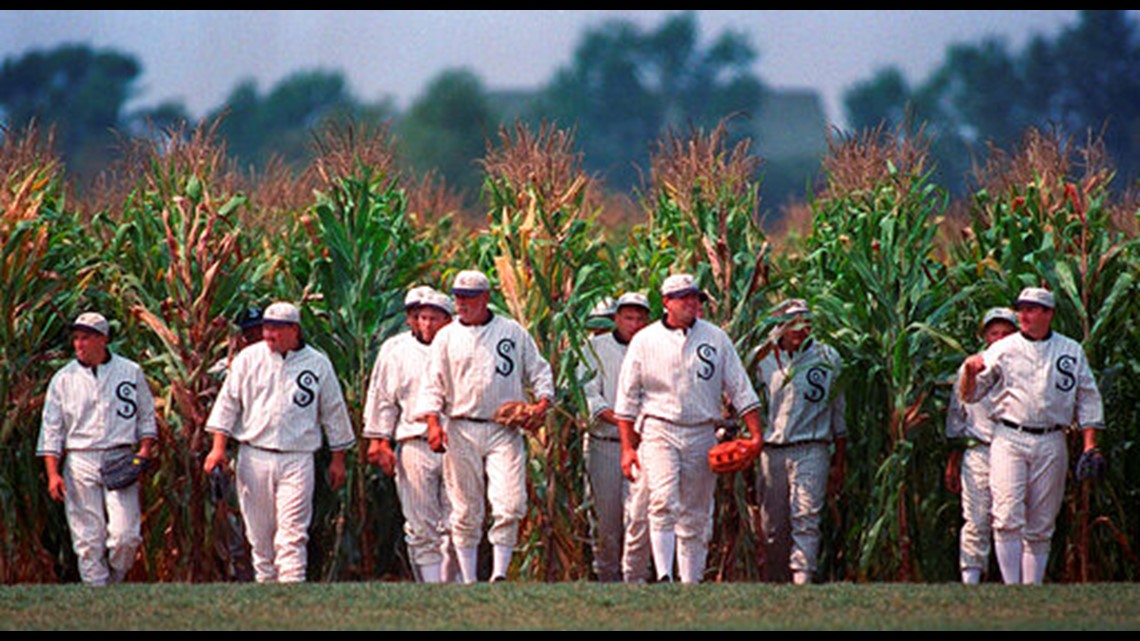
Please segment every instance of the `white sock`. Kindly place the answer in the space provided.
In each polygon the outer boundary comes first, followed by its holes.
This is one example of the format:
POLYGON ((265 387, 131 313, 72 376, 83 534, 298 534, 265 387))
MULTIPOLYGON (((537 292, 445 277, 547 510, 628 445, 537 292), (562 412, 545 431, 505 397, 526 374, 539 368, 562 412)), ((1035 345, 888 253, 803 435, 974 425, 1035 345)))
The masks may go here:
POLYGON ((796 585, 807 585, 812 583, 812 573, 808 571, 798 570, 793 572, 793 583, 796 585))
POLYGON ((513 554, 513 546, 499 545, 493 545, 493 565, 492 578, 502 577, 506 578, 509 569, 513 554))
POLYGON ((1009 540, 995 541, 994 547, 998 563, 1002 574, 1003 582, 1008 585, 1022 583, 1022 541, 1019 539, 1009 540))
POLYGON ((659 578, 664 577, 672 578, 672 573, 676 541, 675 534, 672 530, 665 531, 651 530, 650 534, 652 555, 659 578))
POLYGON ((696 584, 700 583, 703 577, 705 566, 704 559, 700 559, 688 556, 683 551, 677 555, 677 563, 678 575, 681 582, 685 584, 696 584))
POLYGON ((962 584, 975 585, 980 583, 981 575, 981 569, 977 568, 964 568, 961 572, 962 584))
POLYGON ((1023 584, 1042 584, 1046 570, 1049 554, 1047 549, 1045 552, 1032 552, 1027 548, 1023 553, 1021 560, 1021 579, 1023 584))
POLYGON ((420 580, 424 583, 439 583, 441 579, 441 568, 440 564, 437 563, 433 564, 423 564, 418 566, 419 568, 420 580))
POLYGON ((461 577, 459 570, 458 563, 454 547, 448 544, 444 546, 444 552, 441 564, 441 582, 448 583, 458 581, 461 577))
POLYGON ((478 548, 474 547, 466 548, 456 547, 456 554, 460 572, 460 578, 462 582, 467 584, 476 583, 478 579, 478 548))

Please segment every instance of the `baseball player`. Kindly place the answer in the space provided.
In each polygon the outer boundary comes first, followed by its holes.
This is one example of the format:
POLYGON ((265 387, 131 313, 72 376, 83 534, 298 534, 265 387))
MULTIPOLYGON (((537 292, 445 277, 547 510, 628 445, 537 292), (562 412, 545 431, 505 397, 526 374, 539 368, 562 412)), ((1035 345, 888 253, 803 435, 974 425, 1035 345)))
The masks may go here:
POLYGON ((708 451, 716 442, 715 425, 723 419, 723 403, 726 397, 748 428, 756 455, 763 448, 758 408, 759 400, 730 338, 723 330, 700 318, 700 290, 691 274, 670 275, 660 288, 667 316, 641 330, 631 341, 622 366, 614 409, 622 441, 622 472, 631 482, 644 473, 649 490, 649 520, 652 557, 661 581, 673 581, 674 554, 681 583, 699 583, 703 577, 708 549, 716 478, 708 463, 708 451))
POLYGON ((977 403, 992 394, 994 434, 990 452, 993 511, 994 549, 1005 584, 1038 584, 1043 581, 1056 519, 1062 503, 1068 460, 1064 430, 1075 423, 1081 431, 1084 453, 1096 457, 1097 433, 1104 427, 1102 398, 1080 343, 1050 330, 1055 308, 1054 294, 1042 288, 1025 288, 1015 302, 1021 332, 996 342, 982 353, 970 356, 963 365, 960 394, 967 403, 977 403))
POLYGON ((110 330, 107 318, 93 311, 80 314, 70 326, 75 358, 52 376, 45 399, 37 453, 44 460, 50 497, 63 502, 82 581, 86 584, 101 586, 122 581, 133 564, 141 539, 141 515, 138 483, 119 489, 104 488, 101 472, 102 463, 111 456, 136 448, 139 457, 151 458, 157 434, 153 396, 141 368, 134 362, 108 350, 110 330))
POLYGON ((419 581, 428 583, 453 580, 448 528, 449 506, 443 482, 442 454, 432 451, 428 444, 426 422, 411 420, 413 406, 426 373, 430 355, 430 346, 437 332, 451 320, 454 305, 449 297, 432 289, 415 288, 405 296, 405 308, 412 328, 387 340, 381 345, 372 373, 365 406, 363 436, 368 440, 367 461, 378 466, 387 476, 395 476, 398 495, 404 517, 405 541, 419 581))
POLYGON ((464 583, 477 582, 477 547, 482 537, 486 503, 490 503, 492 523, 487 537, 492 546, 492 581, 505 581, 518 536, 518 524, 526 513, 525 442, 519 429, 493 422, 496 411, 504 402, 527 402, 528 392, 536 400, 526 406, 533 423, 543 420, 554 396, 551 366, 539 353, 534 339, 515 321, 492 312, 489 308, 490 286, 487 276, 476 269, 458 272, 452 287, 458 321, 441 328, 432 341, 428 374, 418 397, 414 419, 427 421, 429 445, 435 452, 446 452, 444 459, 444 479, 451 506, 451 534, 464 583))
POLYGON ((345 452, 356 443, 341 388, 328 356, 304 342, 298 309, 289 302, 276 302, 266 308, 263 315, 263 340, 243 350, 235 357, 204 428, 213 435, 213 444, 203 466, 208 475, 216 465, 226 465, 226 445, 231 438, 239 443, 236 473, 239 502, 252 551, 256 582, 262 583, 293 583, 306 581, 308 528, 312 517, 312 497, 315 486, 314 452, 322 446, 322 430, 332 455, 328 471, 330 486, 335 490, 345 483, 345 452))
MULTIPOLYGON (((994 410, 991 398, 987 397, 975 404, 962 404, 958 396, 957 381, 962 378, 961 367, 948 405, 945 435, 949 440, 959 442, 961 447, 952 450, 946 467, 945 484, 952 493, 961 494, 962 512, 964 521, 960 534, 959 562, 962 582, 966 584, 978 584, 989 565, 989 558, 992 545, 992 504, 990 486, 990 445, 995 430, 990 416, 994 410)), ((1018 320, 1015 312, 1010 308, 1000 307, 987 310, 980 326, 981 335, 987 347, 1017 331, 1018 320)))
POLYGON ((630 582, 644 580, 649 561, 647 536, 643 536, 626 547, 624 543, 624 519, 625 505, 630 494, 630 482, 622 477, 620 439, 613 407, 620 370, 629 342, 648 322, 650 309, 648 299, 642 293, 630 292, 620 296, 614 307, 614 330, 590 337, 579 372, 580 380, 585 380, 584 391, 591 417, 589 429, 582 439, 586 469, 586 495, 593 508, 591 512, 592 543, 594 572, 599 582, 616 582, 623 579, 623 551, 630 564, 630 582))
POLYGON ((838 494, 845 472, 846 429, 844 394, 835 387, 841 369, 839 357, 835 349, 811 337, 810 308, 803 299, 792 299, 778 306, 774 314, 782 320, 772 331, 773 349, 759 362, 759 376, 768 404, 768 419, 760 461, 761 472, 757 480, 757 493, 761 501, 761 519, 764 536, 767 580, 774 582, 812 583, 816 569, 821 535, 820 524, 827 491, 838 494))

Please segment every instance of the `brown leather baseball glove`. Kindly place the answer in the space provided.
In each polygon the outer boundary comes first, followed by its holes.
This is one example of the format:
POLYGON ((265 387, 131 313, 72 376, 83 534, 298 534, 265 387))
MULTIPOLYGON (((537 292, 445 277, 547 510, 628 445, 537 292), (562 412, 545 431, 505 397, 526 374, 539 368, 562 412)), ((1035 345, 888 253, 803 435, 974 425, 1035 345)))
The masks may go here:
POLYGON ((520 429, 528 429, 531 418, 530 405, 521 401, 507 401, 500 405, 497 409, 492 419, 496 423, 503 425, 520 429))
POLYGON ((716 445, 711 448, 708 455, 710 469, 715 473, 720 474, 734 473, 748 468, 755 460, 757 452, 752 445, 749 439, 737 438, 716 445))

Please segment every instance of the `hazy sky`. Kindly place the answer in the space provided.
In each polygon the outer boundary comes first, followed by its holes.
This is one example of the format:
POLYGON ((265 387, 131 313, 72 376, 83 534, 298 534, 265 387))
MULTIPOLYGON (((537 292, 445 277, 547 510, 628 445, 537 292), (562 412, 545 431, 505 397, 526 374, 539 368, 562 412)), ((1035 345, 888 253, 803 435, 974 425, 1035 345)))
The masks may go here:
MULTIPOLYGON (((477 73, 487 89, 539 88, 559 67, 569 65, 583 29, 610 19, 632 20, 651 30, 677 10, 558 10, 536 11, 482 10, 386 10, 364 11, 332 10, 147 10, 4 10, 0 12, 0 60, 72 42, 113 49, 135 56, 144 66, 134 106, 147 106, 171 99, 181 101, 196 118, 221 105, 238 82, 253 78, 262 93, 293 71, 320 69, 343 71, 356 98, 369 102, 392 96, 401 109, 417 98, 430 80, 445 69, 465 67, 477 73)), ((947 43, 975 43, 987 36, 1001 36, 1017 52, 1032 34, 1052 35, 1077 21, 1076 10, 915 10, 704 10, 696 12, 706 42, 728 29, 745 34, 760 54, 754 72, 775 88, 813 88, 819 91, 830 119, 841 123, 841 93, 888 64, 898 66, 912 82, 920 82, 943 60, 947 43)))

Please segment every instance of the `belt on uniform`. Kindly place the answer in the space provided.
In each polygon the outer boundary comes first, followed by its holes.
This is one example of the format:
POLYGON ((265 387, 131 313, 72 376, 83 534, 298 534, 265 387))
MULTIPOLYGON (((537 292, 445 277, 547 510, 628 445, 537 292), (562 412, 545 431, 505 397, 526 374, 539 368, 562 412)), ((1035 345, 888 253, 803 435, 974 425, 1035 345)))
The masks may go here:
POLYGON ((449 419, 455 421, 465 421, 469 422, 489 424, 495 422, 490 419, 479 418, 464 416, 450 416, 449 419))
POLYGON ((595 440, 607 442, 616 442, 620 443, 621 441, 620 437, 603 436, 590 433, 587 434, 591 440, 595 440))
POLYGON ((646 413, 645 418, 649 419, 653 419, 661 422, 680 427, 712 427, 716 422, 712 420, 693 423, 683 423, 662 417, 646 413))
POLYGON ((246 447, 261 451, 280 454, 289 453, 284 450, 277 449, 264 447, 260 446, 247 442, 238 442, 242 447, 246 447))
POLYGON ((1057 424, 1052 426, 1040 427, 1023 426, 1005 419, 999 421, 1006 427, 1015 430, 1037 435, 1041 435, 1063 430, 1066 426, 1057 424))
POLYGON ((829 445, 830 441, 823 439, 813 439, 809 440, 804 440, 787 443, 763 442, 763 448, 772 448, 776 449, 785 448, 808 445, 817 444, 829 445))

